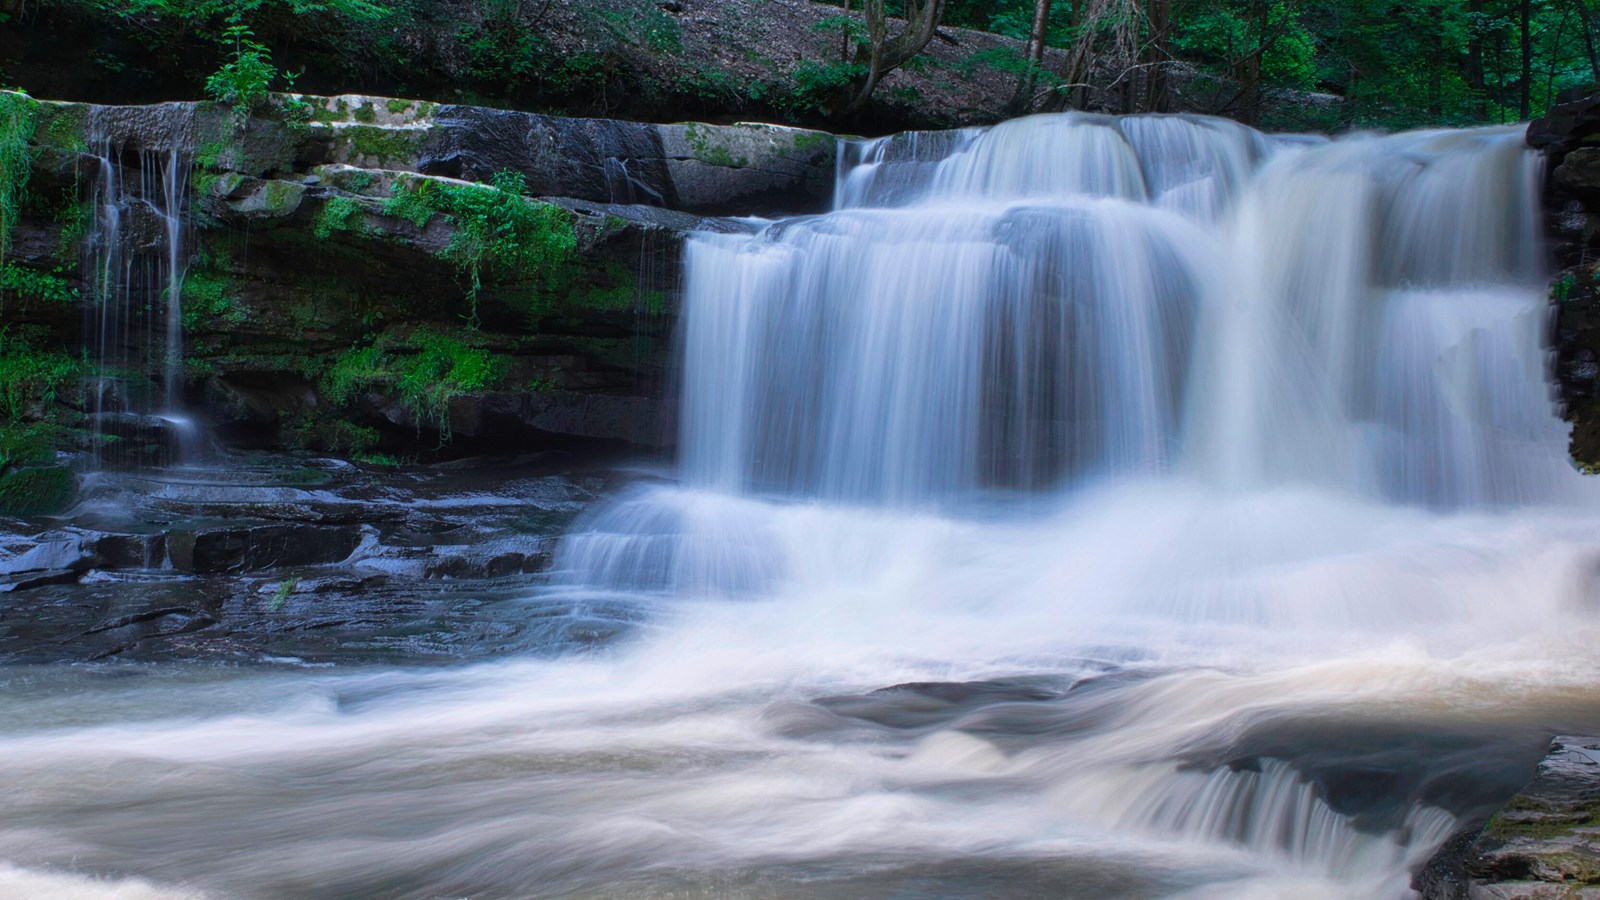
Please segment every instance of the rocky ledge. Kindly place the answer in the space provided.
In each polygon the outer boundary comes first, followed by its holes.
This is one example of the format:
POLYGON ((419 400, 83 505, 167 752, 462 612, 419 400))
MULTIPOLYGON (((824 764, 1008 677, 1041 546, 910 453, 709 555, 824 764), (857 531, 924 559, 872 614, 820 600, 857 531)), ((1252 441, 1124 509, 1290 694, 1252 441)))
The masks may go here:
MULTIPOLYGON (((381 97, 276 95, 248 114, 205 102, 120 107, 0 97, 32 106, 28 198, 0 267, 8 349, 26 348, 53 362, 79 360, 85 391, 66 382, 23 384, 22 420, 117 438, 110 463, 172 460, 180 442, 149 398, 178 395, 185 413, 227 446, 431 459, 476 453, 664 446, 674 433, 665 402, 684 239, 690 232, 754 227, 726 216, 772 216, 820 211, 829 204, 837 139, 825 133, 759 124, 659 124, 571 118, 381 97), (167 271, 175 260, 181 275, 181 384, 171 380, 167 271), (109 287, 103 276, 121 270, 134 274, 109 287), (138 422, 118 431, 95 424, 138 422)), ((38 512, 5 503, 0 512, 38 512)))
POLYGON ((632 627, 634 612, 607 598, 580 596, 551 587, 548 572, 558 535, 596 498, 615 490, 615 473, 577 466, 560 454, 465 459, 426 466, 377 467, 330 459, 275 454, 231 457, 216 464, 146 472, 101 473, 85 479, 84 496, 68 516, 27 522, 0 518, 0 664, 106 661, 177 661, 311 665, 377 662, 419 664, 543 652, 566 652, 605 642, 632 627))
POLYGON ((1416 878, 1415 886, 1427 900, 1600 900, 1600 737, 1564 736, 1555 738, 1534 779, 1484 825, 1459 832, 1430 860, 1416 878))
POLYGON ((1546 158, 1543 196, 1547 234, 1556 271, 1551 291, 1555 315, 1556 378, 1565 415, 1573 424, 1571 451, 1573 459, 1588 471, 1600 467, 1600 269, 1596 269, 1600 260, 1600 93, 1585 89, 1563 93, 1557 106, 1545 117, 1530 124, 1526 141, 1546 158))

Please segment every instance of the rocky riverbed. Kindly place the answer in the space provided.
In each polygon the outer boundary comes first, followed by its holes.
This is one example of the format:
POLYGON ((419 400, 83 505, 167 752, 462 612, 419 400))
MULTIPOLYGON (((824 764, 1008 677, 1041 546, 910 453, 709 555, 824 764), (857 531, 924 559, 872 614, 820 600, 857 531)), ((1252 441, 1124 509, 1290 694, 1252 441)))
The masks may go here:
POLYGON ((199 660, 222 663, 407 663, 450 662, 602 642, 630 624, 628 612, 546 591, 552 546, 559 532, 592 501, 626 476, 572 465, 566 457, 550 454, 519 458, 474 458, 447 465, 383 468, 315 457, 233 456, 203 465, 90 475, 80 504, 64 515, 52 519, 0 520, 0 663, 199 660))

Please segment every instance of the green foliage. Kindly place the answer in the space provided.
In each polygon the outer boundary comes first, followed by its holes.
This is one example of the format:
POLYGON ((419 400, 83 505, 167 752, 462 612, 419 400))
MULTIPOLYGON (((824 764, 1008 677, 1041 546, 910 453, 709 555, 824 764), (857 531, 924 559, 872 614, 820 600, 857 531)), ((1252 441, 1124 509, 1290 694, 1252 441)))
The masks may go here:
POLYGON ((12 263, 2 263, 0 267, 0 301, 8 294, 13 294, 25 303, 35 302, 50 305, 67 305, 76 301, 80 294, 63 276, 64 268, 57 266, 47 273, 12 263))
POLYGON ((490 388, 504 377, 509 360, 453 337, 422 328, 403 341, 381 339, 370 346, 351 348, 336 361, 322 381, 323 392, 333 404, 347 404, 362 390, 380 389, 394 392, 403 405, 417 417, 419 423, 429 423, 440 432, 442 441, 450 439, 449 402, 458 395, 490 388))
POLYGON ((1032 75, 1032 83, 1041 89, 1063 85, 1065 80, 1051 69, 1026 58, 1013 47, 999 46, 971 53, 957 64, 956 70, 961 77, 970 79, 979 69, 988 69, 1005 73, 1020 78, 1032 75))
POLYGON ((798 111, 828 113, 838 104, 841 96, 866 75, 866 67, 841 61, 818 62, 804 59, 795 68, 792 74, 792 102, 798 111))
POLYGON ((253 39, 253 33, 246 25, 236 23, 225 29, 223 43, 229 46, 229 59, 207 79, 205 87, 207 95, 214 101, 232 107, 236 117, 240 121, 251 112, 265 105, 272 83, 280 74, 272 63, 269 49, 253 39))
POLYGON ((678 54, 682 52, 682 30, 676 19, 653 3, 644 2, 625 9, 601 9, 592 13, 605 30, 626 43, 641 47, 659 54, 678 54))
POLYGON ((361 0, 84 0, 84 4, 126 18, 169 18, 192 24, 202 24, 209 21, 223 20, 235 22, 274 10, 298 16, 320 13, 331 13, 344 17, 367 20, 381 20, 392 14, 389 5, 361 0))
POLYGON ((344 196, 336 196, 329 199, 324 205, 313 226, 313 232, 319 240, 328 240, 335 232, 358 231, 362 229, 363 210, 360 204, 352 198, 344 196))
POLYGON ((13 423, 0 423, 0 474, 16 466, 47 462, 52 458, 55 439, 59 428, 41 423, 13 423))
POLYGON ((0 515, 21 516, 48 515, 59 512, 71 505, 77 494, 76 479, 70 471, 60 466, 18 468, 0 476, 0 515))
POLYGON ((569 262, 578 245, 570 214, 559 207, 526 199, 526 181, 523 175, 504 170, 494 175, 489 185, 452 183, 418 179, 401 180, 393 186, 394 196, 385 204, 385 213, 407 219, 421 229, 436 214, 443 214, 455 230, 450 243, 439 253, 468 278, 469 325, 476 328, 478 297, 485 279, 524 280, 555 271, 569 262))
POLYGON ((465 23, 457 31, 456 38, 464 46, 468 59, 468 71, 473 78, 483 81, 518 82, 537 72, 540 61, 548 55, 545 43, 539 35, 516 15, 520 5, 504 0, 488 0, 482 23, 465 23))
POLYGON ((16 423, 36 417, 41 412, 48 415, 60 392, 76 385, 86 372, 82 361, 59 352, 40 350, 21 338, 8 336, 4 328, 0 328, 0 423, 16 423))
POLYGON ((395 98, 391 98, 386 101, 386 109, 392 114, 397 115, 401 115, 410 110, 413 105, 410 101, 395 98))
POLYGON ((207 330, 216 331, 243 324, 250 318, 239 302, 236 283, 230 277, 203 269, 197 269, 188 273, 184 281, 181 323, 185 333, 207 330))
POLYGON ((1273 0, 1257 8, 1253 4, 1225 2, 1193 5, 1174 43, 1189 56, 1205 65, 1234 74, 1241 65, 1259 53, 1260 77, 1277 87, 1311 88, 1316 82, 1315 39, 1301 22, 1297 4, 1286 0, 1273 0))
POLYGON ((299 581, 298 577, 291 577, 280 582, 276 587, 267 608, 273 611, 278 610, 295 591, 299 581))
POLYGON ((12 91, 0 91, 0 260, 10 248, 11 235, 27 196, 27 189, 31 173, 32 152, 29 146, 33 139, 37 122, 38 103, 24 93, 12 91))

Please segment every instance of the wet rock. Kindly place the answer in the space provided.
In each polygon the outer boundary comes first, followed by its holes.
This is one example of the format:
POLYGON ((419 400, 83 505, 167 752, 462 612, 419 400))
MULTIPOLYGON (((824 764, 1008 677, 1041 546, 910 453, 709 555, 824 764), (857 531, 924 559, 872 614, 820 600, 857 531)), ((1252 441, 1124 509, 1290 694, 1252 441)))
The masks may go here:
POLYGON ((816 213, 826 209, 833 185, 836 138, 824 133, 775 125, 748 123, 720 126, 691 123, 659 126, 669 174, 681 208, 720 214, 816 213))
POLYGON ((287 218, 297 211, 309 188, 300 181, 246 179, 233 186, 226 200, 228 208, 235 214, 246 219, 259 218, 287 218))
MULTIPOLYGON (((641 446, 659 446, 666 441, 660 402, 653 397, 623 396, 558 391, 539 393, 486 392, 460 396, 452 401, 448 410, 453 433, 464 438, 512 433, 520 430, 621 441, 641 446)), ((407 410, 390 408, 389 412, 406 422, 407 410)))
POLYGON ((257 571, 279 567, 332 564, 348 558, 358 545, 360 532, 356 527, 289 524, 250 525, 173 532, 168 543, 172 564, 177 570, 202 574, 237 573, 257 571))
POLYGON ((1552 174, 1553 179, 1563 187, 1575 190, 1592 190, 1600 188, 1600 148, 1583 147, 1567 153, 1552 174))
POLYGON ((521 172, 531 194, 607 203, 648 205, 708 215, 805 213, 825 209, 830 194, 835 142, 831 134, 756 124, 721 126, 694 123, 666 126, 598 119, 571 119, 469 106, 441 107, 415 166, 420 173, 487 182, 498 170, 521 172))
POLYGON ((22 541, 0 549, 0 577, 11 576, 48 571, 65 571, 82 572, 92 568, 96 559, 80 534, 53 532, 32 540, 22 541))
POLYGON ((1561 736, 1552 741, 1549 753, 1539 766, 1537 776, 1479 830, 1468 829, 1452 837, 1418 873, 1415 885, 1427 900, 1596 900, 1600 897, 1600 737, 1561 736))
POLYGON ((77 583, 81 573, 71 570, 61 569, 36 571, 14 574, 0 574, 0 593, 8 593, 46 586, 77 583))
POLYGON ((98 568, 115 569, 152 569, 161 567, 165 559, 167 535, 163 533, 149 534, 107 534, 95 534, 85 542, 98 568))

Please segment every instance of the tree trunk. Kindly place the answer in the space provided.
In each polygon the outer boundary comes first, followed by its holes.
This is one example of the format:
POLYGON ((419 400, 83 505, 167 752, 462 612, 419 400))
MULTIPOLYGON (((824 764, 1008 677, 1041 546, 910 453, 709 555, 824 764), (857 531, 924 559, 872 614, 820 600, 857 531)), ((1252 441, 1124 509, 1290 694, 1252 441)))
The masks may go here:
POLYGON ((920 53, 933 38, 943 18, 946 0, 907 0, 906 17, 903 29, 891 39, 888 35, 888 25, 884 0, 862 0, 867 24, 867 45, 857 47, 853 61, 863 72, 851 86, 851 96, 842 109, 843 114, 855 113, 865 107, 882 78, 920 53))
MULTIPOLYGON (((848 23, 841 28, 841 61, 848 61, 850 54, 851 33, 848 23)), ((851 7, 851 0, 843 0, 843 15, 847 20, 851 7)))
POLYGON ((1467 7, 1471 23, 1466 64, 1465 78, 1472 98, 1470 102, 1479 120, 1487 119, 1487 106, 1484 55, 1484 44, 1481 23, 1483 0, 1469 0, 1467 7))
POLYGON ((1147 17, 1149 28, 1149 36, 1145 61, 1148 65, 1146 72, 1146 93, 1144 107, 1148 112, 1166 112, 1170 104, 1169 83, 1167 66, 1170 61, 1169 40, 1172 0, 1149 0, 1147 7, 1147 17))
POLYGON ((1037 81, 1037 75, 1043 63, 1046 49, 1046 34, 1048 25, 1051 0, 1035 0, 1034 14, 1025 54, 1027 65, 1021 77, 1014 105, 1020 111, 1029 111, 1032 106, 1032 97, 1037 81))
POLYGON ((1600 55, 1597 54, 1592 25, 1592 21, 1588 6, 1587 0, 1576 0, 1579 23, 1584 40, 1586 55, 1590 66, 1592 80, 1600 83, 1600 55))
POLYGON ((1531 0, 1520 0, 1520 65, 1519 119, 1525 121, 1531 117, 1532 79, 1532 55, 1531 0))

